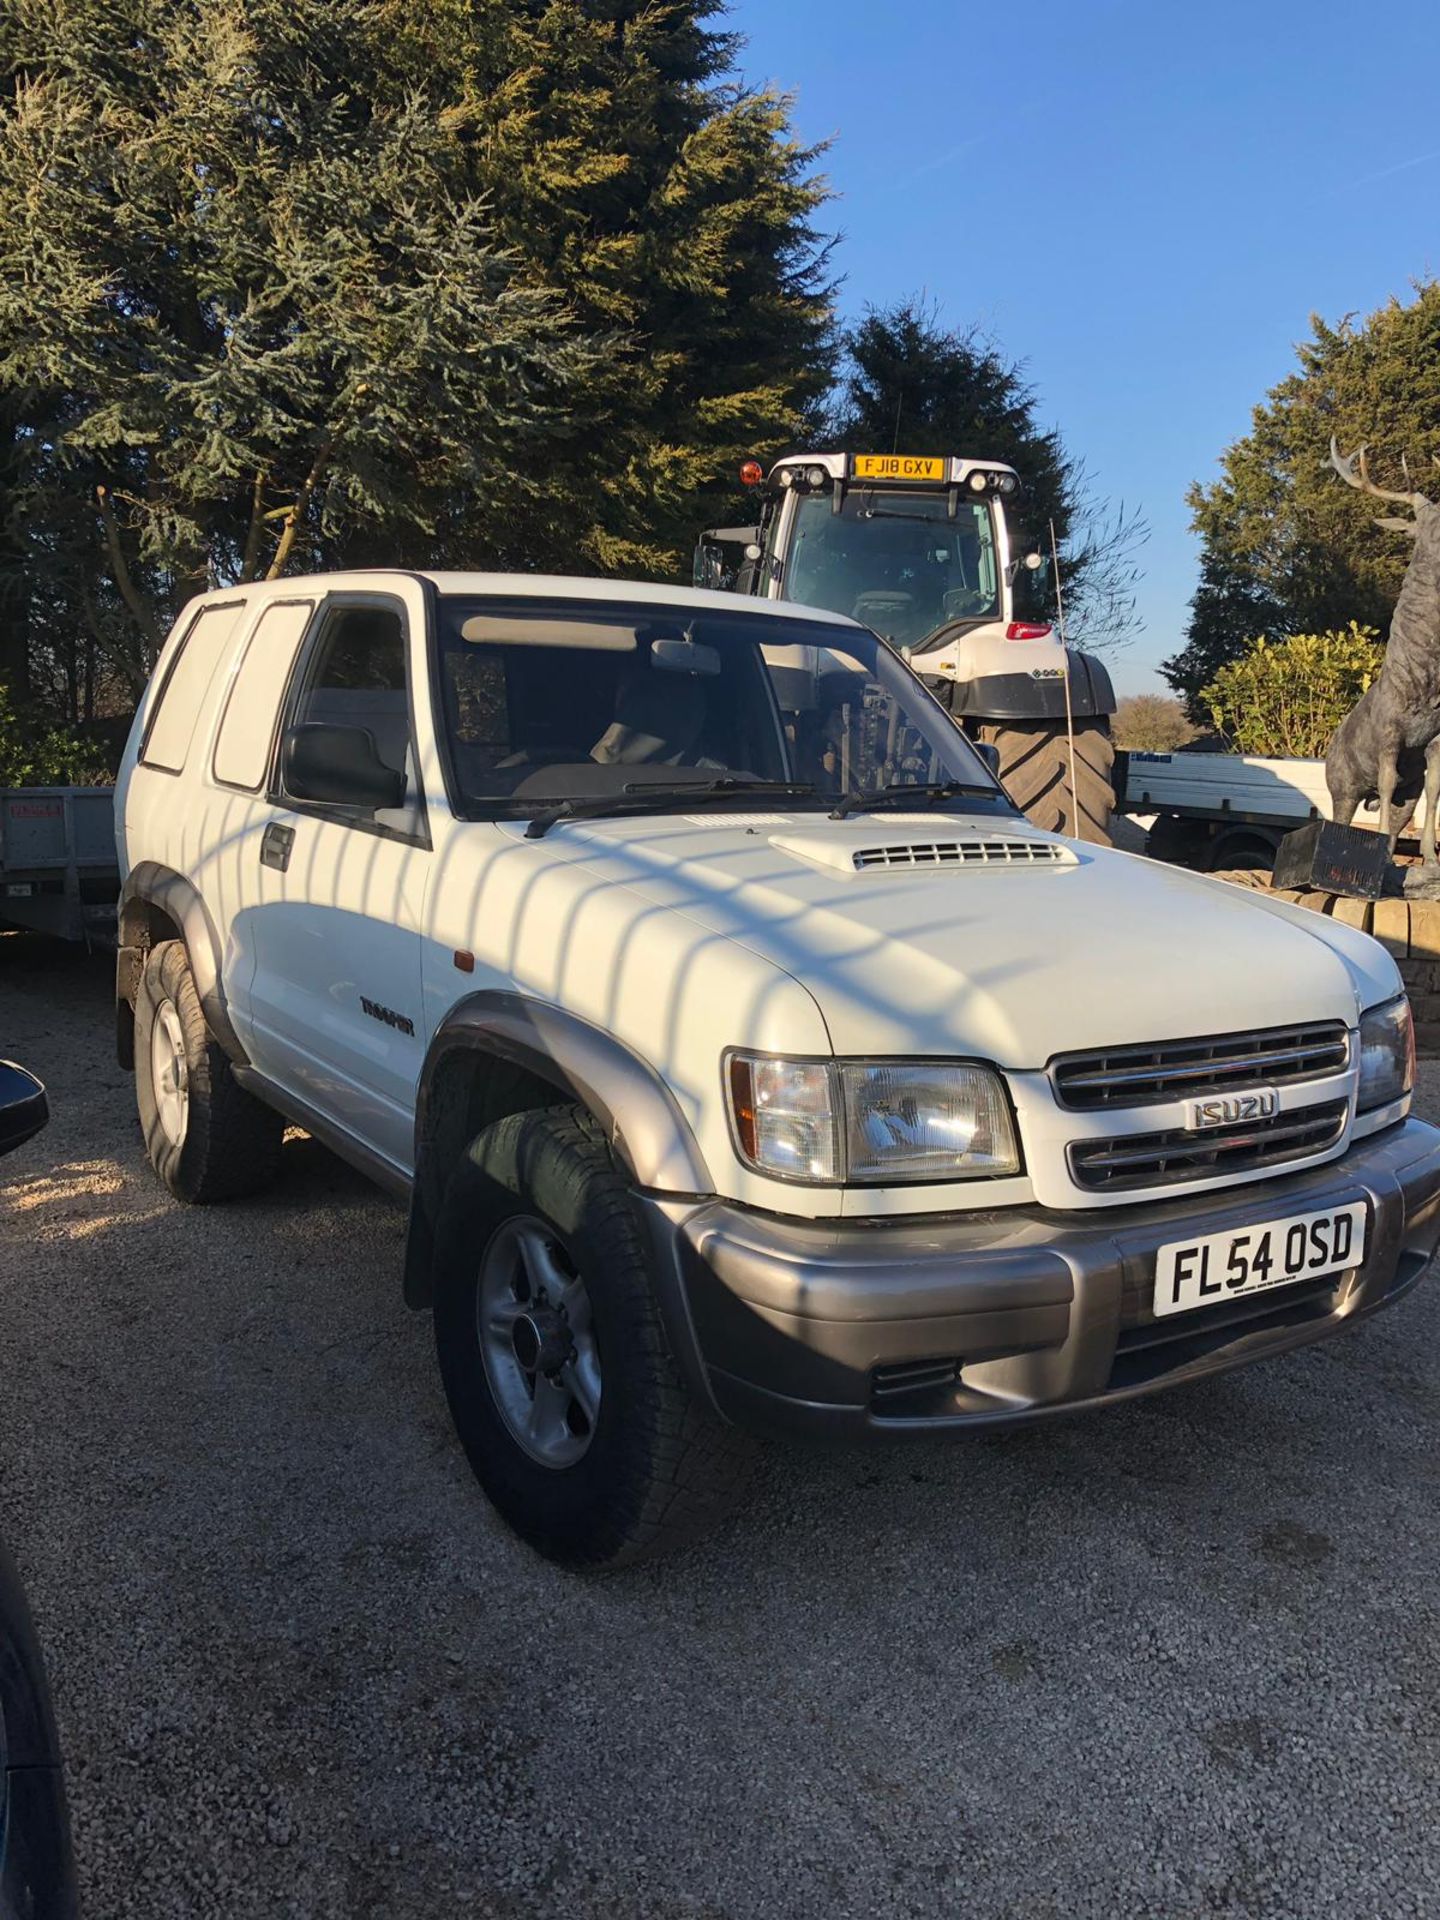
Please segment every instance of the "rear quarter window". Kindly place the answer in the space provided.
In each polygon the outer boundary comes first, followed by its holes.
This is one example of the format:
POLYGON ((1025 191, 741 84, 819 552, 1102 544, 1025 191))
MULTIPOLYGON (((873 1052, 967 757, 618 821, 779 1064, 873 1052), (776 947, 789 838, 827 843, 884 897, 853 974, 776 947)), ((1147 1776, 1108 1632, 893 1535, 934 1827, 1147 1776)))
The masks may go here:
POLYGON ((244 611, 243 599, 202 609, 187 630, 159 688, 148 721, 139 759, 142 765, 176 774, 184 769, 199 717, 222 661, 228 657, 228 646, 244 611))
POLYGON ((276 716, 292 670, 298 647, 313 612, 313 601, 273 603, 264 610, 246 646, 244 656, 232 682, 216 742, 212 773, 219 783, 251 791, 259 790, 268 773, 276 716))

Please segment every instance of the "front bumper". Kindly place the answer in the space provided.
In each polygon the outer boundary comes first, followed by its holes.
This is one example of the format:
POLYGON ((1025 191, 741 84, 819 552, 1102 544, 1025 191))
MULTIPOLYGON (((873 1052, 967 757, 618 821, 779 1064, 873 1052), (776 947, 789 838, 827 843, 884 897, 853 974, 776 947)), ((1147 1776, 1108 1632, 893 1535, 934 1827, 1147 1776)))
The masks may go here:
POLYGON ((1028 1207, 905 1221, 808 1222, 752 1212, 722 1201, 672 1201, 649 1195, 652 1229, 674 1285, 687 1345, 717 1410, 743 1426, 840 1437, 1010 1424, 1133 1398, 1312 1342, 1398 1298, 1421 1277, 1440 1238, 1440 1131, 1414 1119, 1357 1145, 1332 1165, 1223 1192, 1079 1215, 1028 1207), (1166 1243, 1358 1201, 1370 1209, 1366 1259, 1356 1269, 1156 1321, 1151 1310, 1156 1249, 1166 1243))

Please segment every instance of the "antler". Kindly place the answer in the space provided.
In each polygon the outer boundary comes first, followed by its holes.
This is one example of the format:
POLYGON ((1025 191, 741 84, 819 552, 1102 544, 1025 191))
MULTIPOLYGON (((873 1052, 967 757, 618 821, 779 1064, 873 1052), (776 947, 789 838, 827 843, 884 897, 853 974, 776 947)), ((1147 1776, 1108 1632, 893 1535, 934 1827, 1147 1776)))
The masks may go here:
POLYGON ((1377 498, 1404 503, 1415 509, 1417 502, 1424 501, 1425 497, 1415 492, 1390 490, 1379 486, 1370 479, 1366 462, 1367 445, 1362 444, 1348 459, 1340 455, 1336 439, 1332 436, 1330 444, 1330 462, 1335 471, 1349 486, 1377 498))

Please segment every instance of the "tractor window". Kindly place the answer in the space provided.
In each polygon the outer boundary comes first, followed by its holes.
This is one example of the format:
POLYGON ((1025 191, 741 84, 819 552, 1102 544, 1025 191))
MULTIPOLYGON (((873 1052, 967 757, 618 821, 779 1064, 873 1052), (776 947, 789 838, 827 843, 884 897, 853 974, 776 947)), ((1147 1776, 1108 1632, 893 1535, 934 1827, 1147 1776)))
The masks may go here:
POLYGON ((795 502, 795 522, 782 590, 785 598, 851 616, 899 645, 915 646, 951 622, 998 618, 1000 605, 991 508, 988 502, 962 499, 952 519, 947 494, 850 488, 836 514, 830 494, 799 495, 795 502))

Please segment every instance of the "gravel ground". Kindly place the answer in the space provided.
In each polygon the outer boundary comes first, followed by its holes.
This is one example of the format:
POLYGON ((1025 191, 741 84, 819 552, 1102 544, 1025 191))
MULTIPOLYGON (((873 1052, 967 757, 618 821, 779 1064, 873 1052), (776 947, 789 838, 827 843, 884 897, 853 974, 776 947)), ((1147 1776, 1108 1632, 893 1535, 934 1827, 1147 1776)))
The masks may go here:
MULTIPOLYGON (((174 1205, 144 1166, 128 1080, 113 1063, 106 964, 14 936, 0 941, 0 1046, 50 1082, 53 1126, 5 1165, 0 1192, 0 1525, 22 1564, 51 1661, 89 1916, 613 1916, 617 1920, 810 1920, 810 1916, 1419 1916, 1440 1912, 1436 1651, 1440 1288, 1431 1282, 1387 1316, 1319 1348, 1130 1409, 1025 1433, 864 1453, 768 1452, 753 1501, 721 1535, 673 1562, 596 1582, 561 1575, 529 1554, 492 1519, 450 1435, 424 1320, 400 1305, 401 1215, 310 1141, 292 1140, 280 1188, 265 1201, 205 1212, 174 1205)), ((1421 1105, 1440 1112, 1440 1070, 1429 1068, 1421 1105)))

